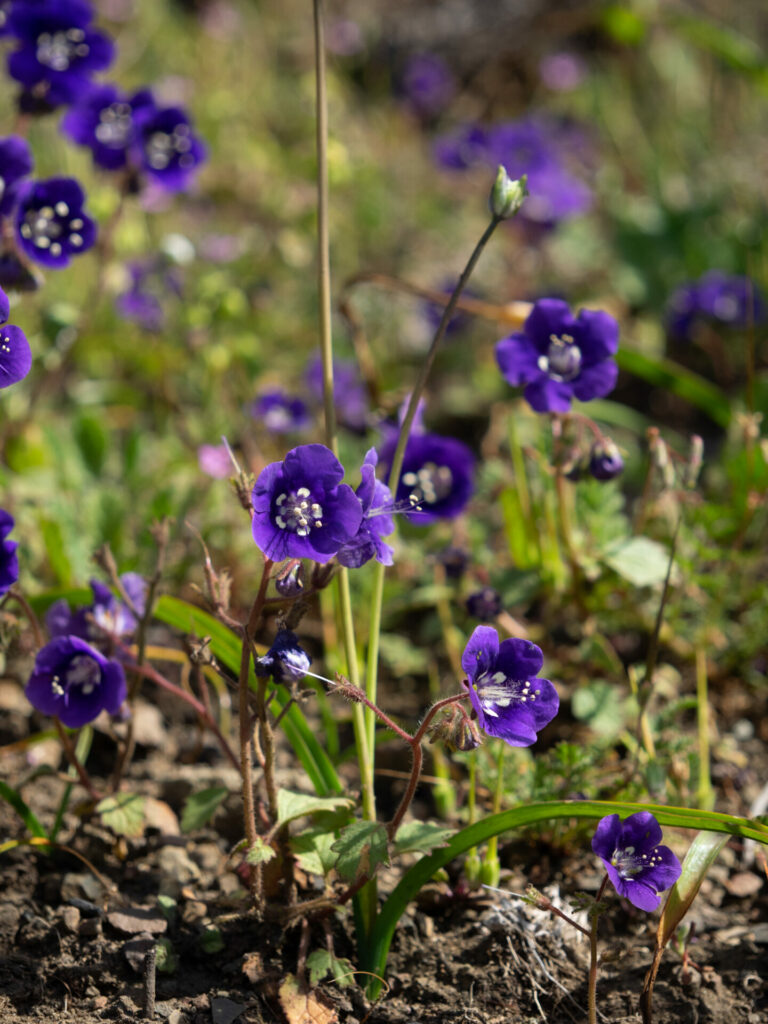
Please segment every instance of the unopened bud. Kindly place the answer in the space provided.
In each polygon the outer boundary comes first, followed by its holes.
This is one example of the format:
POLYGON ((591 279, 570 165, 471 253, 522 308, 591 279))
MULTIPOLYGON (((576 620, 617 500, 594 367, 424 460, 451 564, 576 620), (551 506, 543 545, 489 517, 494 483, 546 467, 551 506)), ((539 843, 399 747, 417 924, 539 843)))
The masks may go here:
POLYGON ((477 725, 466 716, 461 709, 454 705, 447 708, 436 721, 431 724, 427 731, 431 742, 441 741, 451 750, 469 751, 477 748, 482 743, 477 725))
POLYGON ((300 595, 305 589, 305 571, 302 562, 297 559, 293 559, 275 576, 275 588, 280 595, 286 598, 294 598, 300 595))
POLYGON ((489 203, 492 214, 501 219, 510 219, 516 215, 529 193, 527 187, 527 175, 523 175, 518 179, 510 179, 506 169, 499 164, 497 175, 490 194, 489 203))

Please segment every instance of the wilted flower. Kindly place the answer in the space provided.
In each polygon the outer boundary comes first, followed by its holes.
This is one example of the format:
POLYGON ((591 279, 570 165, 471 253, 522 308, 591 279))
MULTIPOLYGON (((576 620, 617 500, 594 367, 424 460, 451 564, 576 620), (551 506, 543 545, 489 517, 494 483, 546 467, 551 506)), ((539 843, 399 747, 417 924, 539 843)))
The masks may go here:
POLYGON ((390 489, 375 477, 375 470, 378 460, 377 452, 372 447, 366 454, 361 471, 362 480, 355 493, 362 507, 363 517, 356 536, 341 546, 336 554, 340 564, 349 568, 358 568, 373 558, 387 567, 393 563, 393 548, 384 542, 382 537, 394 532, 394 524, 392 516, 393 504, 390 489))
MULTIPOLYGON (((125 603, 116 597, 106 585, 93 578, 90 582, 94 601, 88 606, 71 611, 65 598, 51 604, 46 614, 46 624, 52 637, 67 636, 76 636, 96 644, 107 637, 120 638, 131 634, 137 626, 135 615, 125 603)), ((143 615, 146 597, 147 584, 139 574, 130 572, 120 575, 121 582, 136 611, 143 615)))
POLYGON ((251 405, 251 414, 257 420, 271 433, 287 433, 305 430, 311 422, 307 406, 300 398, 288 395, 280 389, 272 389, 261 394, 251 405))
POLYGON ((320 562, 327 562, 343 545, 357 534, 362 520, 362 507, 352 488, 341 482, 345 473, 342 465, 328 448, 318 443, 296 447, 287 453, 284 461, 269 464, 258 476, 252 494, 253 516, 252 529, 255 542, 267 557, 276 562, 289 557, 308 557, 320 562))
POLYGON ((82 189, 76 180, 71 178, 53 178, 24 184, 19 189, 15 221, 17 238, 24 252, 34 260, 51 268, 60 268, 68 265, 73 255, 78 255, 91 247, 96 239, 96 224, 82 211, 85 197, 82 189))
POLYGON ((11 135, 0 140, 0 215, 7 216, 14 206, 19 185, 22 179, 32 172, 33 166, 33 160, 27 141, 19 136, 11 135))
POLYGON ((275 577, 274 582, 276 591, 284 598, 294 598, 298 596, 304 591, 306 585, 304 565, 299 559, 288 562, 275 577))
POLYGON ((596 479, 602 481, 608 481, 620 475, 624 468, 624 461, 615 443, 607 438, 594 443, 590 452, 588 471, 596 479))
POLYGON ((468 596, 465 603, 468 613, 481 621, 491 621, 502 611, 502 597, 496 589, 490 586, 486 586, 468 596))
POLYGON ((524 325, 522 332, 513 334, 499 342, 496 347, 497 362, 505 379, 513 386, 525 386, 524 397, 536 412, 567 412, 573 398, 583 401, 605 396, 616 384, 618 369, 613 357, 618 349, 618 323, 605 311, 581 309, 577 318, 573 316, 566 302, 558 299, 545 298, 536 302, 524 325))
POLYGON ((482 743, 476 723, 472 721, 461 707, 454 704, 443 709, 428 727, 427 734, 431 742, 441 741, 451 750, 468 751, 476 749, 482 743))
POLYGON ((767 313, 764 296, 748 276, 730 275, 718 270, 706 272, 697 282, 690 282, 676 289, 669 302, 667 317, 668 328, 671 334, 680 339, 688 339, 695 323, 700 320, 712 320, 731 328, 744 328, 750 324, 763 322, 767 313))
POLYGON ((255 669, 257 676, 272 676, 275 682, 289 685, 297 683, 303 679, 309 670, 311 659, 301 647, 296 636, 291 630, 281 629, 278 633, 272 645, 266 655, 257 659, 255 669))
MULTIPOLYGON (((425 525, 442 518, 454 518, 463 511, 474 491, 474 455, 462 441, 429 433, 416 433, 412 432, 407 443, 395 499, 398 505, 404 507, 409 503, 415 511, 407 513, 408 519, 416 524, 425 525)), ((381 462, 389 467, 395 451, 398 431, 390 428, 381 450, 381 462)))
POLYGON ((592 843, 593 852, 602 859, 609 877, 618 894, 629 900, 634 906, 647 911, 655 910, 660 904, 659 892, 671 887, 681 875, 681 866, 676 856, 668 847, 660 845, 662 830, 654 816, 648 810, 631 814, 622 822, 617 814, 608 815, 599 822, 592 843))
POLYGON ((15 522, 12 516, 6 511, 0 508, 0 595, 4 595, 19 578, 18 558, 16 551, 18 546, 17 542, 7 539, 8 535, 14 527, 15 522))
POLYGON ((0 389, 8 387, 22 380, 29 372, 32 362, 31 350, 25 335, 21 328, 6 323, 10 310, 10 305, 7 295, 0 287, 0 389))
POLYGON ((540 648, 528 641, 520 639, 506 639, 500 643, 496 629, 486 626, 478 626, 471 635, 462 657, 461 666, 467 674, 466 686, 481 728, 490 736, 497 737, 514 746, 528 746, 536 742, 536 734, 554 718, 559 708, 559 698, 553 685, 549 680, 536 677, 544 662, 540 648))
POLYGON ((76 636, 62 636, 52 640, 38 652, 33 672, 25 688, 26 697, 36 709, 44 714, 57 716, 65 726, 78 728, 93 720, 104 710, 112 714, 116 713, 126 696, 126 685, 122 664, 108 659, 84 640, 76 636))

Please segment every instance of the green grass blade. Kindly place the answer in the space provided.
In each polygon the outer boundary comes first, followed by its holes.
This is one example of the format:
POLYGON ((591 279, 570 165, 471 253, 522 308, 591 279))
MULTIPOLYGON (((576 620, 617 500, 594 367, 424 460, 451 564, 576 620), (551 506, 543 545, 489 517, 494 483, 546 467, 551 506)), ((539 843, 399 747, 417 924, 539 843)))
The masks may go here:
POLYGON ((650 384, 663 390, 668 390, 702 410, 715 422, 725 429, 729 425, 732 413, 731 404, 727 396, 714 384, 695 373, 666 358, 652 358, 631 349, 621 348, 616 357, 619 367, 641 378, 650 384))
POLYGON ((21 818, 30 834, 39 838, 47 838, 47 833, 37 817, 22 798, 19 793, 4 782, 0 781, 0 795, 16 812, 21 818))
MULTIPOLYGON (((501 833, 545 821, 564 819, 597 819, 613 813, 626 815, 641 811, 651 811, 662 826, 688 828, 729 834, 754 839, 768 846, 768 827, 757 821, 714 812, 646 804, 600 801, 555 801, 527 805, 489 816, 461 830, 443 847, 422 859, 407 872, 385 902, 373 926, 366 949, 367 961, 360 966, 383 978, 390 944, 399 919, 409 903, 436 872, 457 856, 501 833)), ((369 988, 369 994, 376 995, 381 983, 374 981, 369 988)))
MULTIPOLYGON (((239 673, 241 644, 240 639, 235 633, 207 612, 179 599, 164 595, 158 601, 154 611, 155 617, 176 629, 202 637, 207 636, 211 638, 210 648, 215 657, 236 677, 239 673)), ((281 726, 319 796, 327 796, 343 792, 344 788, 330 759, 312 731, 298 705, 293 703, 282 719, 281 726)), ((278 688, 273 702, 281 711, 289 701, 289 695, 278 688)), ((256 680, 251 668, 250 685, 255 688, 256 680)))

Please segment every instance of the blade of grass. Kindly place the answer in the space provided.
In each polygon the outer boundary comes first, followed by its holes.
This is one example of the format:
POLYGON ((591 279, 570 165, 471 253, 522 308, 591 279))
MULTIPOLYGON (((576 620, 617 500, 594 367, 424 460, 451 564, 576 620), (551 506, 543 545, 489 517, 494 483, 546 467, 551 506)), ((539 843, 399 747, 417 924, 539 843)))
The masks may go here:
POLYGON ((48 838, 47 833, 37 817, 17 791, 0 780, 0 796, 13 808, 23 821, 29 833, 38 838, 48 838))

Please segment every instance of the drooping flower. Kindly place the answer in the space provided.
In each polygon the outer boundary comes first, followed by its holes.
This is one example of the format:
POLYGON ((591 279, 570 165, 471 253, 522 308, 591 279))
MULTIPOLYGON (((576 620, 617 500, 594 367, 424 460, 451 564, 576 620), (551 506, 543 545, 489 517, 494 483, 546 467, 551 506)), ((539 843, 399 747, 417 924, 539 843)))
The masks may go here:
POLYGON ((524 325, 523 330, 500 341, 496 347, 497 362, 505 379, 513 386, 524 386, 524 397, 536 412, 567 412, 574 397, 583 402, 607 395, 615 386, 618 369, 613 357, 618 349, 618 323, 604 311, 583 309, 574 318, 567 303, 558 299, 545 298, 536 302, 524 325))
POLYGON ((375 473, 378 457, 376 450, 372 447, 366 454, 361 471, 361 482, 355 493, 362 507, 363 517, 357 534, 338 549, 337 558, 340 564, 349 568, 358 568, 373 558, 383 565, 393 565, 393 548, 381 539, 394 531, 394 524, 391 512, 393 508, 392 496, 388 487, 376 478, 375 473))
POLYGON ((467 597, 465 603, 468 613, 475 618, 483 622, 492 621, 501 612, 503 605, 501 596, 496 589, 490 586, 486 586, 474 592, 467 597))
POLYGON ((10 303, 4 291, 0 287, 0 389, 8 387, 22 380, 29 372, 32 362, 31 349, 24 333, 19 327, 6 323, 10 310, 10 303))
POLYGON ((588 469, 590 474, 597 480, 606 481, 613 479, 621 474, 624 468, 624 461, 618 448, 612 440, 606 438, 601 441, 595 442, 592 447, 590 452, 588 469))
MULTIPOLYGON (((95 644, 109 638, 120 638, 132 634, 137 625, 136 617, 127 605, 115 596, 107 586, 94 578, 90 582, 94 599, 90 605, 71 611, 68 603, 64 598, 54 602, 46 612, 46 624, 51 637, 76 636, 95 644)), ((146 597, 147 584, 139 574, 128 572, 120 576, 121 582, 136 611, 143 615, 146 597)))
MULTIPOLYGON (((355 362, 335 359, 333 363, 334 383, 334 403, 338 422, 352 431, 361 433, 365 431, 368 414, 368 397, 355 362)), ((308 364, 306 372, 306 381, 309 392, 318 403, 323 402, 323 370, 321 357, 317 357, 308 364)))
POLYGON ((7 216, 13 208, 19 186, 23 178, 30 174, 33 168, 33 160, 27 141, 19 136, 11 135, 0 140, 0 216, 7 216))
POLYGON ((340 483, 345 473, 342 465, 328 448, 320 444, 297 446, 287 453, 284 461, 272 463, 264 468, 257 479, 252 494, 253 513, 252 530, 255 542, 267 557, 276 562, 289 557, 308 557, 320 562, 327 562, 343 545, 357 534, 362 520, 362 505, 350 486, 340 483))
POLYGON ((90 248, 96 240, 96 224, 83 210, 85 198, 82 188, 76 180, 71 178, 52 178, 23 184, 19 190, 15 221, 17 238, 24 252, 34 260, 46 266, 56 269, 67 266, 72 256, 76 256, 90 248))
POLYGON ((297 637, 290 629, 280 629, 274 641, 267 654, 256 659, 255 671, 258 676, 271 676, 275 682, 290 685, 300 682, 306 675, 311 664, 311 659, 300 645, 297 637))
MULTIPOLYGON (((411 433, 407 444, 395 499, 399 507, 409 502, 415 510, 406 514, 412 523, 425 525, 443 518, 454 518, 462 512, 474 492, 474 457, 468 446, 456 439, 429 433, 411 433)), ((381 451, 381 462, 388 467, 391 463, 397 441, 397 430, 389 430, 381 451)))
POLYGON ((763 295, 751 279, 747 276, 727 274, 717 269, 704 274, 698 281, 685 284, 676 289, 669 301, 667 313, 667 324, 670 334, 681 340, 689 340, 695 323, 704 320, 709 320, 727 327, 738 329, 763 322, 766 316, 766 303, 763 295))
POLYGON ((593 852, 601 858, 611 881, 618 894, 624 897, 641 910, 652 911, 659 907, 660 899, 658 893, 672 886, 681 875, 681 866, 676 856, 667 846, 659 845, 662 838, 662 829, 652 813, 643 810, 629 816, 622 822, 616 813, 600 819, 592 844, 593 852))
POLYGON ((43 3, 14 3, 7 21, 7 34, 15 38, 19 45, 8 57, 9 75, 23 86, 21 108, 31 112, 48 109, 73 102, 89 88, 91 75, 108 67, 113 60, 115 48, 108 36, 91 27, 92 11, 90 5, 82 0, 47 0, 43 3))
POLYGON ((16 552, 18 545, 16 541, 8 540, 8 535, 14 527, 15 522, 12 516, 5 510, 0 508, 0 595, 4 595, 19 578, 18 557, 16 552))
POLYGON ((311 422, 307 406, 300 397, 290 396, 278 388, 263 392, 251 405, 251 414, 258 421, 271 433, 288 433, 300 431, 306 429, 311 422))
POLYGON ((488 626, 478 626, 472 634, 462 656, 461 666, 467 674, 466 687, 481 728, 490 736, 497 737, 514 746, 529 746, 536 741, 536 734, 554 718, 559 708, 559 698, 551 681, 537 676, 543 665, 543 656, 539 647, 528 641, 520 639, 504 639, 500 644, 496 629, 488 626))
POLYGON ((108 659, 82 638, 75 636, 61 636, 53 639, 38 652, 33 672, 25 688, 26 697, 36 709, 44 714, 57 716, 65 726, 78 728, 95 719, 103 709, 115 715, 126 696, 126 686, 123 668, 119 662, 108 659))

